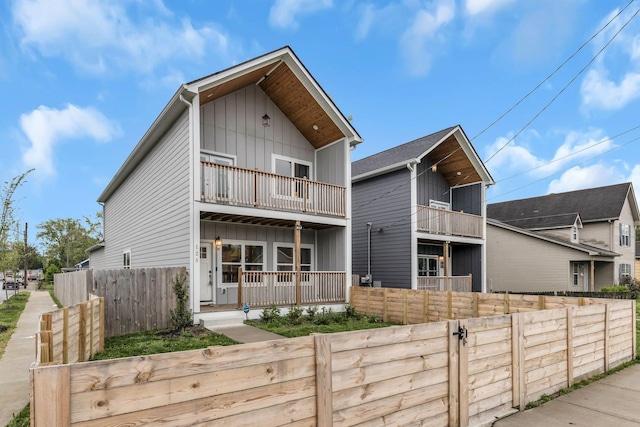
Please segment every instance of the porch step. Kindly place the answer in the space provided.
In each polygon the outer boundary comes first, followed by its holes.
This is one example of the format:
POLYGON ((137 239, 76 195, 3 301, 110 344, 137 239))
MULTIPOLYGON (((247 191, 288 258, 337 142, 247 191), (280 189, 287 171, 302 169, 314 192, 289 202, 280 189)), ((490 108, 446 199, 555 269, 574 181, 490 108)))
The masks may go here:
POLYGON ((243 325, 245 318, 245 314, 241 311, 231 311, 229 312, 221 312, 211 313, 207 314, 207 316, 200 319, 200 325, 204 327, 209 329, 213 327, 224 326, 243 325))

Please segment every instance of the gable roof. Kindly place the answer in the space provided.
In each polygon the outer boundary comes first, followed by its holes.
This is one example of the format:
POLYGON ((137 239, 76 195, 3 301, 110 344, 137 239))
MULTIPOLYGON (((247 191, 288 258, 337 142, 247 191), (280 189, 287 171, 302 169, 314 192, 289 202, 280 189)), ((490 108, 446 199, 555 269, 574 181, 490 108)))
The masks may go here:
POLYGON ((352 146, 362 142, 362 138, 347 119, 300 61, 288 45, 263 55, 182 85, 178 89, 143 136, 99 197, 97 202, 104 203, 144 158, 184 111, 192 105, 197 108, 207 103, 252 84, 258 85, 312 145, 317 149, 343 138, 347 139, 352 146))
POLYGON ((615 257, 620 256, 620 254, 600 248, 580 243, 576 243, 528 230, 495 220, 496 219, 487 218, 487 225, 491 225, 530 237, 553 244, 584 252, 591 256, 615 257))
POLYGON ((386 173, 419 163, 426 157, 432 162, 449 182, 455 182, 460 180, 460 176, 467 177, 464 184, 481 181, 491 185, 494 181, 459 124, 439 131, 359 160, 352 163, 352 181, 355 182, 386 173))
POLYGON ((631 183, 623 183, 614 185, 574 191, 492 204, 487 204, 487 217, 525 229, 536 229, 573 226, 577 214, 582 223, 594 222, 619 219, 622 209, 627 198, 631 198, 630 203, 635 222, 639 221, 638 209, 631 183))

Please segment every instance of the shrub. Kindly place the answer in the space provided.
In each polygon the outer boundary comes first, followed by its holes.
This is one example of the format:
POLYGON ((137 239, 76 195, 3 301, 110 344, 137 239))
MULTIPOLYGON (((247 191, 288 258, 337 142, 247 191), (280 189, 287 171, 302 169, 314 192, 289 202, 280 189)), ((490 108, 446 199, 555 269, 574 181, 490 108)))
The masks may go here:
POLYGON ((193 316, 192 312, 188 307, 188 287, 186 279, 186 274, 183 272, 176 275, 173 282, 173 291, 176 296, 176 309, 170 309, 170 320, 172 325, 175 330, 185 330, 185 328, 193 325, 193 316))
POLYGON ((612 286, 604 287, 599 290, 602 292, 628 292, 629 290, 628 286, 622 285, 614 285, 612 286))
POLYGON ((60 268, 55 264, 51 263, 52 264, 49 264, 45 271, 45 280, 49 282, 53 282, 54 278, 54 274, 58 274, 62 272, 60 268))
POLYGON ((302 316, 304 312, 303 308, 299 306, 291 306, 289 312, 287 313, 287 317, 290 322, 295 325, 298 325, 302 323, 302 316))
POLYGON ((307 318, 308 316, 309 321, 313 322, 318 312, 318 307, 316 306, 308 306, 306 310, 307 318))
POLYGON ((280 318, 281 314, 280 309, 274 304, 273 303, 270 307, 263 309, 262 313, 260 315, 260 319, 265 323, 269 323, 274 321, 280 318))

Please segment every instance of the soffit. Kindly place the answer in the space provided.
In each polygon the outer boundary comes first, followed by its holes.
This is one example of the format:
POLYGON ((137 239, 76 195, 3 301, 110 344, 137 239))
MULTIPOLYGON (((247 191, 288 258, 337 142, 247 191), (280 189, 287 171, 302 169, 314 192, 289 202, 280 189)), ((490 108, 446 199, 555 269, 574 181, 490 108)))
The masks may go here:
POLYGON ((455 186, 481 182, 482 180, 476 169, 464 150, 453 133, 448 138, 436 146, 433 150, 428 153, 428 157, 433 163, 437 164, 437 169, 452 187, 455 186))
POLYGON ((312 145, 317 149, 337 141, 345 136, 332 119, 286 63, 282 62, 274 70, 274 64, 270 64, 237 77, 205 90, 200 95, 200 104, 203 105, 222 97, 251 84, 258 84, 272 101, 312 145))

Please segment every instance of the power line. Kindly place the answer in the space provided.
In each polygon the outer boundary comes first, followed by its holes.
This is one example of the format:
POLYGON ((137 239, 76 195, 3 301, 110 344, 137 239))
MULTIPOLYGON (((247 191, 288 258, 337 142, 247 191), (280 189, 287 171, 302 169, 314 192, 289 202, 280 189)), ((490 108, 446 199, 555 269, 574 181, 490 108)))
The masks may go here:
POLYGON ((614 16, 602 27, 584 43, 552 72, 525 95, 512 106, 496 119, 483 129, 480 132, 470 139, 472 141, 483 134, 519 106, 520 104, 537 90, 553 76, 570 61, 585 47, 596 37, 603 31, 625 10, 632 4, 634 0, 631 0, 614 16))
POLYGON ((612 37, 572 79, 531 119, 515 134, 484 162, 486 164, 499 153, 518 136, 531 124, 568 88, 600 55, 613 41, 626 26, 640 13, 640 9, 638 9, 622 26, 612 37))

